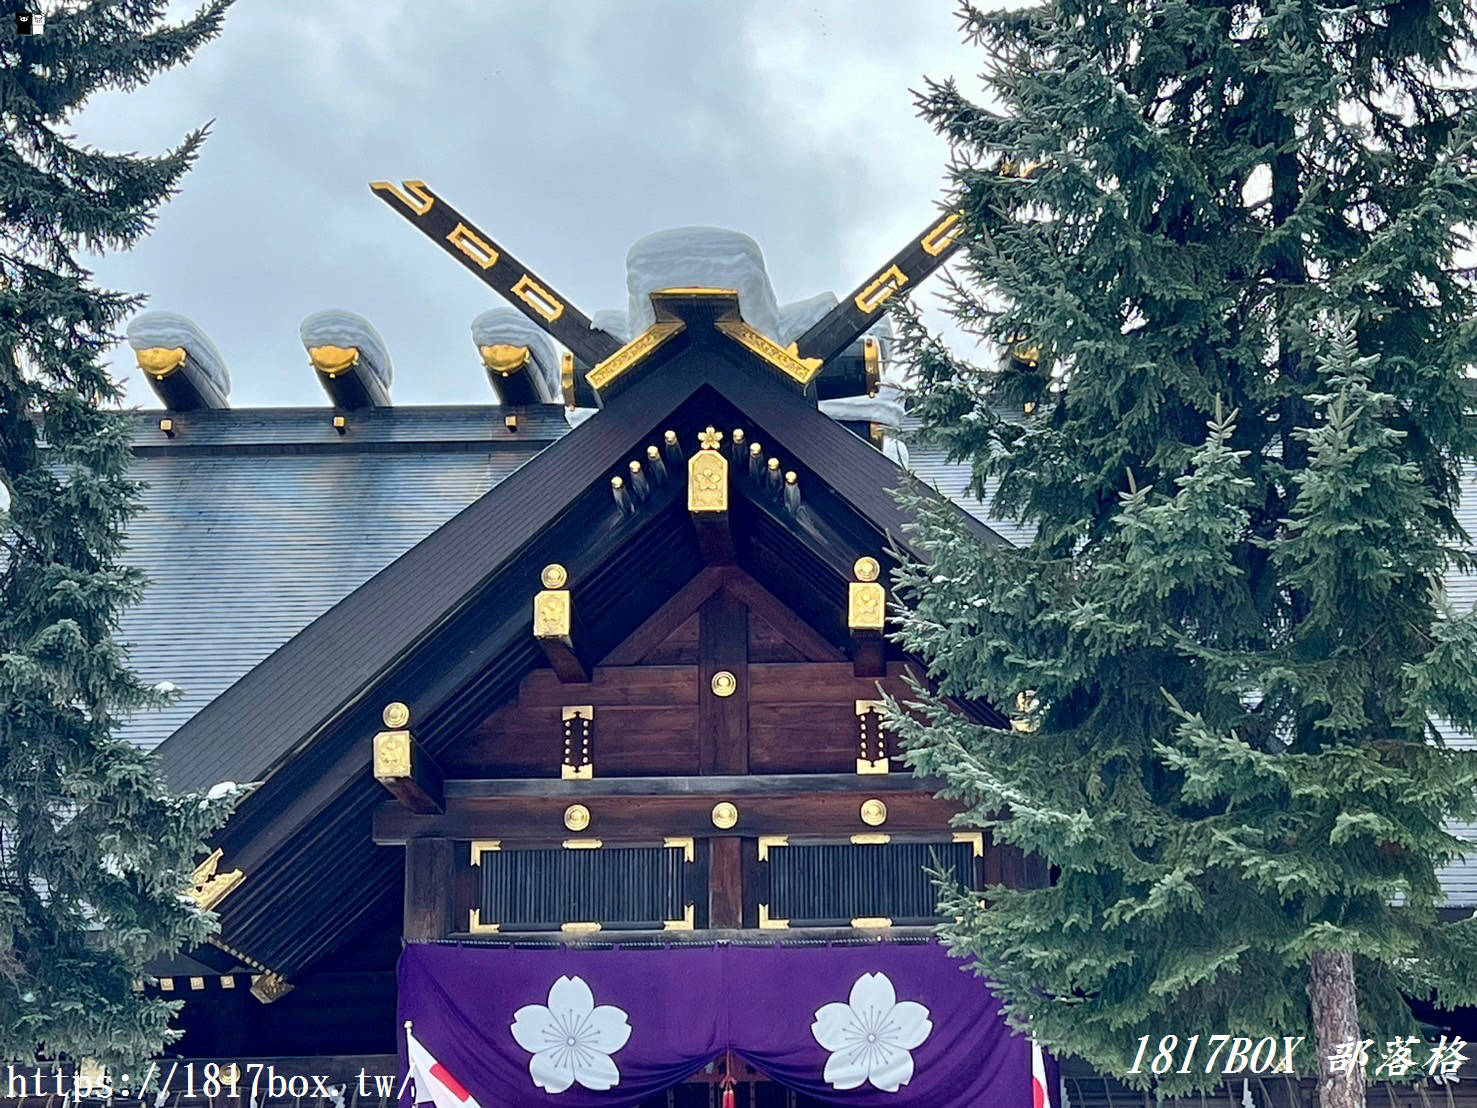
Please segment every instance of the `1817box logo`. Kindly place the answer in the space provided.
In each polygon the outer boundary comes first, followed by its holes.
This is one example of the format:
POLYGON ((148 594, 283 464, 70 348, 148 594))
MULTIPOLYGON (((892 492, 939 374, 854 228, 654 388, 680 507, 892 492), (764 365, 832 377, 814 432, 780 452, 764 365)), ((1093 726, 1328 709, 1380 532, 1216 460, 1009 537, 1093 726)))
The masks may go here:
POLYGON ((45 18, 42 13, 18 12, 15 16, 16 30, 19 35, 39 35, 43 33, 45 18))

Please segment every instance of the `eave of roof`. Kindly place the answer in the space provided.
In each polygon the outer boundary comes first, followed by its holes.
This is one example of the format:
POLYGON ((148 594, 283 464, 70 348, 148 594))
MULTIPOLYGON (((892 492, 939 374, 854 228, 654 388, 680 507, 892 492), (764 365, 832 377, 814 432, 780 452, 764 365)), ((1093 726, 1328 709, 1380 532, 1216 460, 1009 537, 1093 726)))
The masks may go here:
MULTIPOLYGON (((291 751, 307 743, 404 652, 458 608, 473 590, 563 509, 569 490, 589 487, 658 434, 663 419, 705 385, 714 388, 748 418, 782 440, 799 464, 823 476, 832 492, 900 543, 905 519, 889 493, 901 473, 895 465, 765 372, 757 372, 730 353, 728 357, 680 357, 681 373, 649 372, 603 411, 532 458, 522 468, 319 617, 182 726, 158 748, 164 770, 175 789, 202 788, 221 780, 257 780, 271 773, 291 751), (271 719, 272 741, 260 744, 240 742, 238 731, 271 719)), ((1005 541, 976 520, 974 526, 986 541, 1005 541)))
MULTIPOLYGON (((695 436, 701 418, 743 421, 805 476, 819 511, 872 550, 903 539, 904 516, 890 495, 902 472, 891 461, 785 386, 735 345, 676 356, 666 372, 649 371, 593 419, 536 455, 503 482, 322 615, 180 728, 159 748, 164 769, 178 788, 200 788, 219 780, 266 780, 262 788, 246 799, 218 838, 232 867, 243 867, 249 878, 221 906, 224 939, 275 968, 296 973, 362 920, 382 910, 393 889, 399 858, 368 843, 368 813, 381 795, 368 771, 369 744, 382 704, 407 692, 430 712, 421 736, 433 754, 469 720, 515 690, 521 676, 540 662, 527 630, 540 561, 569 548, 572 577, 609 596, 628 591, 632 566, 654 571, 652 588, 680 586, 690 556, 680 537, 692 530, 679 501, 622 524, 611 513, 608 480, 678 417, 684 437, 695 436), (623 562, 595 572, 617 550, 623 562)), ((822 561, 840 596, 854 553, 835 535, 796 527, 783 542, 822 561)), ((984 540, 1003 541, 985 526, 973 524, 984 540)), ((766 523, 778 542, 785 531, 766 523)))

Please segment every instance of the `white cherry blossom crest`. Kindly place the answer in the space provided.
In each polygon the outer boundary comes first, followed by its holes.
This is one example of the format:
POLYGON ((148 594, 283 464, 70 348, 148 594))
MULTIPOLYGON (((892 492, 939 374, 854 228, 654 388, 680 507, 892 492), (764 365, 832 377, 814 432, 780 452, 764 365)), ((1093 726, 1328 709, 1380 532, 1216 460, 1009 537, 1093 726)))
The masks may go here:
POLYGON ((562 1093, 577 1083, 588 1090, 605 1091, 619 1084, 619 1069, 610 1056, 626 1045, 631 1033, 626 1012, 612 1005, 596 1006, 591 988, 579 977, 560 976, 550 988, 547 1005, 528 1005, 518 1009, 510 1029, 519 1046, 533 1054, 528 1067, 534 1084, 551 1094, 562 1093))
POLYGON ((897 1002, 893 984, 883 972, 861 975, 852 987, 848 1003, 832 1002, 817 1010, 811 1030, 818 1044, 831 1053, 824 1070, 824 1080, 837 1090, 853 1089, 867 1083, 884 1092, 896 1092, 911 1080, 915 1069, 911 1052, 927 1039, 932 1029, 928 1008, 914 1001, 897 1002))

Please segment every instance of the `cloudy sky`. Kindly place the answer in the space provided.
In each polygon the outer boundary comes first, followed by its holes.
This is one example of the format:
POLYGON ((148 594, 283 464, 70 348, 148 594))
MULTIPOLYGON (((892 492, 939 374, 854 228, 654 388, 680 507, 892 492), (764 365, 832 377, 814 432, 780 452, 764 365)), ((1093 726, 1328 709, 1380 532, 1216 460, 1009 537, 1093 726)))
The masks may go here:
MULTIPOLYGON (((916 115, 911 94, 924 76, 953 76, 976 91, 979 51, 960 42, 951 0, 442 0, 412 4, 401 0, 237 0, 221 35, 188 64, 136 92, 97 97, 74 122, 79 136, 106 149, 158 152, 207 119, 216 121, 201 158, 149 237, 132 252, 97 261, 102 284, 149 295, 150 306, 189 314, 216 341, 232 371, 237 406, 326 403, 297 337, 298 322, 312 311, 338 306, 365 314, 383 335, 394 360, 397 403, 484 403, 490 396, 467 327, 495 296, 369 192, 369 180, 421 177, 588 313, 625 304, 624 253, 639 236, 667 227, 704 223, 746 231, 762 244, 780 303, 857 284, 930 220, 941 193, 948 148, 916 115)), ((135 403, 153 405, 152 396, 127 352, 114 359, 135 403)))

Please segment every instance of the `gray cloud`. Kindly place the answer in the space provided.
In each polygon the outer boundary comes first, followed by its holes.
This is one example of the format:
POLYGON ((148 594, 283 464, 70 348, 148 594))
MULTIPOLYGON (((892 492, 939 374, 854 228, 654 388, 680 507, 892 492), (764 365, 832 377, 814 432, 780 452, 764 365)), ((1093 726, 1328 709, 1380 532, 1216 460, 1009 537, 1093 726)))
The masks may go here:
MULTIPOLYGON (((149 294, 151 306, 190 314, 214 338, 232 368, 236 405, 325 404, 296 336, 301 317, 325 307, 346 307, 374 321, 395 360, 397 403, 484 402, 489 398, 467 328, 496 298, 369 193, 368 180, 422 177, 588 312, 624 304, 624 252, 639 236, 664 227, 704 223, 737 228, 759 240, 781 301, 851 287, 926 222, 941 191, 947 149, 915 115, 909 91, 924 75, 968 77, 980 67, 977 51, 960 44, 949 1, 825 0, 819 3, 572 0, 542 3, 240 0, 218 38, 190 66, 161 76, 140 92, 99 96, 76 121, 79 136, 106 149, 159 150, 208 118, 217 121, 199 163, 136 251, 97 260, 96 275, 107 286, 149 294)), ((154 402, 130 357, 114 359, 135 404, 154 402)))

